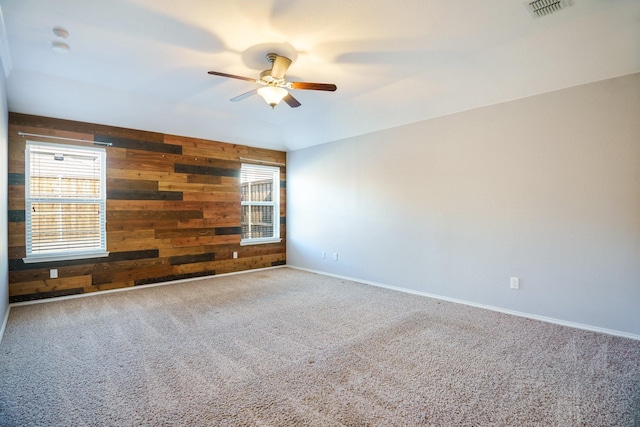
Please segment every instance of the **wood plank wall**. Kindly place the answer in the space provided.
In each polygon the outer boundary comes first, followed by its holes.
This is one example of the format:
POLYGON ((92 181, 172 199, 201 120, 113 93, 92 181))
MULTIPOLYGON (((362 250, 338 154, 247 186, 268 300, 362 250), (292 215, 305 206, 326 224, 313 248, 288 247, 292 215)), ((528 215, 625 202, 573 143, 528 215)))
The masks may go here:
POLYGON ((246 246, 240 246, 240 157, 285 164, 287 153, 220 142, 100 125, 20 114, 9 113, 9 184, 8 188, 9 220, 9 290, 11 302, 45 298, 135 286, 282 265, 286 263, 286 168, 281 166, 281 243, 246 246), (113 143, 107 149, 107 239, 108 257, 80 260, 25 264, 22 259, 25 255, 25 144, 27 140, 67 144, 88 145, 40 137, 21 137, 18 132, 113 143), (49 279, 52 267, 58 269, 59 278, 49 279), (238 252, 238 259, 233 258, 233 251, 238 252))

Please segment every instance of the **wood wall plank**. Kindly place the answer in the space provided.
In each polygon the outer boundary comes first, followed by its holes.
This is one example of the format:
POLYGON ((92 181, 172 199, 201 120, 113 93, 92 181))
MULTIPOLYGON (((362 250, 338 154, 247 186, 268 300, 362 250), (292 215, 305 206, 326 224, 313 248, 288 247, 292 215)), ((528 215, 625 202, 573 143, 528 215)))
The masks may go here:
POLYGON ((107 178, 107 187, 111 190, 127 190, 158 191, 158 182, 154 180, 133 179, 113 178, 107 178))
POLYGON ((176 220, 138 220, 116 221, 107 221, 106 228, 108 232, 141 230, 152 230, 173 228, 177 228, 180 223, 176 220))
POLYGON ((215 158, 233 161, 239 161, 239 157, 245 156, 246 152, 239 149, 221 150, 215 148, 209 148, 205 146, 201 146, 197 147, 193 146, 183 146, 183 154, 191 156, 200 157, 198 156, 207 157, 215 157, 215 158), (212 152, 215 152, 215 155, 212 155, 212 152))
MULTIPOLYGON (((111 200, 107 199, 107 210, 110 211, 160 211, 164 210, 165 206, 165 201, 159 200, 154 200, 136 201, 134 202, 126 200, 111 200)), ((114 220, 116 219, 112 214, 110 220, 114 220)))
POLYGON ((129 169, 117 168, 112 166, 107 170, 111 170, 113 174, 119 178, 151 180, 173 182, 187 182, 187 176, 183 174, 177 174, 172 171, 157 171, 149 170, 129 169))
MULTIPOLYGON (((24 128, 30 129, 30 133, 51 134, 46 132, 75 132, 87 135, 80 139, 88 139, 92 140, 97 135, 101 135, 134 139, 145 141, 163 142, 164 134, 158 133, 96 124, 51 118, 18 113, 10 113, 10 125, 14 125, 17 129, 21 130, 24 128)), ((57 136, 60 134, 54 133, 53 135, 57 136)))
POLYGON ((49 292, 69 289, 80 288, 91 285, 91 276, 87 275, 88 276, 78 276, 70 278, 49 279, 39 280, 28 282, 23 282, 14 286, 10 287, 10 296, 31 294, 49 292))
POLYGON ((239 204, 240 198, 240 193, 224 192, 209 193, 189 192, 183 192, 183 200, 186 201, 237 201, 239 204))
POLYGON ((240 192, 240 185, 234 185, 211 184, 189 183, 175 183, 163 181, 159 183, 159 190, 166 191, 180 192, 187 193, 187 192, 200 194, 203 193, 231 193, 238 196, 240 192))
POLYGON ((113 282, 97 285, 93 285, 85 288, 85 292, 91 292, 111 290, 115 289, 128 288, 133 287, 135 282, 133 281, 125 281, 123 282, 113 282))
MULTIPOLYGON (((8 162, 9 168, 8 204, 9 208, 9 287, 12 302, 105 290, 274 266, 286 262, 286 241, 269 245, 240 246, 240 194, 239 177, 241 157, 279 163, 286 163, 286 153, 222 142, 22 114, 10 113, 8 162), (25 248, 24 154, 26 139, 46 142, 86 146, 89 142, 65 142, 47 136, 110 142, 115 145, 107 148, 107 242, 110 256, 102 258, 31 264, 24 264, 25 248), (59 279, 49 279, 49 268, 58 268, 59 279), (44 137, 20 137, 17 132, 37 133, 44 137)), ((286 167, 281 167, 281 214, 285 213, 286 167)), ((286 227, 282 221, 281 238, 286 238, 286 227)))

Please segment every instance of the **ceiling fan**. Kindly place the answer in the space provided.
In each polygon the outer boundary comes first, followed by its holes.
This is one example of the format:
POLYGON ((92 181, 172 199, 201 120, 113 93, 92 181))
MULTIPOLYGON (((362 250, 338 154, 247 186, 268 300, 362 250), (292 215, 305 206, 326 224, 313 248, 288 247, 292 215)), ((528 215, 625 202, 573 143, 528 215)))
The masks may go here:
POLYGON ((298 107, 302 104, 290 94, 286 89, 303 90, 336 91, 337 85, 333 84, 302 82, 286 82, 286 73, 292 61, 289 58, 272 53, 267 53, 266 58, 272 65, 271 69, 261 72, 259 80, 247 77, 213 71, 209 71, 208 74, 243 80, 262 85, 263 87, 252 90, 232 98, 231 101, 239 101, 257 93, 264 98, 267 103, 273 108, 283 100, 292 108, 298 107))

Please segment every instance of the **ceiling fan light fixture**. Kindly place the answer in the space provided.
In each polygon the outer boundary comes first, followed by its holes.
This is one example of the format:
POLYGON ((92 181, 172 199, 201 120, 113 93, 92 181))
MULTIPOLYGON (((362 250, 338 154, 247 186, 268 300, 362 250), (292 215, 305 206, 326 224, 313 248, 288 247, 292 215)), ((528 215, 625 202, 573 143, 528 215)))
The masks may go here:
POLYGON ((257 91, 260 96, 273 108, 281 102, 284 97, 288 95, 288 93, 286 89, 276 86, 272 86, 268 85, 261 88, 257 91))
POLYGON ((237 79, 259 84, 263 86, 230 99, 233 101, 238 101, 247 97, 257 92, 273 109, 283 100, 289 107, 294 108, 300 107, 301 103, 293 96, 289 93, 287 89, 297 90, 334 91, 338 88, 334 84, 303 82, 286 82, 286 73, 292 61, 286 57, 280 56, 274 53, 268 53, 267 58, 272 65, 271 69, 261 72, 259 80, 247 77, 215 71, 209 71, 208 74, 221 77, 237 79))

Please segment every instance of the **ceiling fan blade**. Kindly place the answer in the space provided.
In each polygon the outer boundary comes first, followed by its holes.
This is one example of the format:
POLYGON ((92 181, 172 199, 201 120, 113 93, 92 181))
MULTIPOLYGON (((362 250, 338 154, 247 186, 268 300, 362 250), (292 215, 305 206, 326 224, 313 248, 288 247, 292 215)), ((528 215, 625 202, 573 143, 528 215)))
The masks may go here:
POLYGON ((291 89, 309 90, 330 91, 335 91, 338 87, 334 84, 317 83, 301 82, 291 82, 290 85, 291 89))
POLYGON ((292 108, 296 108, 300 106, 302 104, 290 94, 288 94, 282 99, 292 108))
POLYGON ((254 89, 254 90, 249 91, 239 95, 235 97, 230 99, 230 101, 237 102, 249 97, 250 96, 256 94, 258 89, 254 89))
POLYGON ((252 82, 256 82, 256 80, 252 78, 235 75, 219 72, 213 71, 209 71, 208 74, 225 77, 248 81, 252 82))
POLYGON ((272 66, 271 72, 271 76, 277 79, 283 79, 292 61, 288 58, 283 56, 276 56, 272 66))

